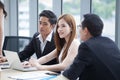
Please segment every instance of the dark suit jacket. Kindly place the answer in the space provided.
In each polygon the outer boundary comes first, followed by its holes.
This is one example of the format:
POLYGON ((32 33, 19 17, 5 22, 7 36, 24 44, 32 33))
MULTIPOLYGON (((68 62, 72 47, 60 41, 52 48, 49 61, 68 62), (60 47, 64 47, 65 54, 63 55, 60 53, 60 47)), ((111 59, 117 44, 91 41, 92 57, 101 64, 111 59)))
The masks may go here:
POLYGON ((73 63, 68 70, 67 70, 62 74, 67 77, 71 80, 76 80, 79 76, 79 80, 120 80, 120 52, 118 48, 115 43, 111 40, 105 37, 103 37, 99 36, 101 37, 92 38, 85 42, 81 43, 81 45, 79 47, 78 54, 73 63))
MULTIPOLYGON (((38 31, 37 33, 35 33, 30 43, 26 46, 24 50, 19 53, 19 56, 21 61, 26 60, 24 59, 31 57, 35 52, 38 59, 39 58, 47 54, 53 50, 55 49, 54 38, 53 39, 54 34, 53 33, 52 40, 51 42, 47 42, 47 43, 44 49, 43 54, 41 51, 39 38, 35 38, 39 35, 38 31)), ((51 61, 45 64, 49 65, 54 64, 58 61, 55 59, 51 61)))

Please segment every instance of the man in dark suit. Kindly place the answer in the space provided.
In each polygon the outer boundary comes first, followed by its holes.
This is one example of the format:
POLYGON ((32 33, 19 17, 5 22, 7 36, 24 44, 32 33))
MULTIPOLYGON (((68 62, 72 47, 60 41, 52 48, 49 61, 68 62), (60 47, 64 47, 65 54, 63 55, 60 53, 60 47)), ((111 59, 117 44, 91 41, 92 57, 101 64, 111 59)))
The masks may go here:
MULTIPOLYGON (((30 43, 26 46, 24 50, 19 53, 20 60, 23 61, 28 58, 31 57, 35 52, 37 57, 37 58, 41 58, 39 57, 46 55, 51 52, 51 51, 55 49, 54 38, 54 34, 53 30, 57 21, 57 17, 56 16, 52 11, 48 10, 43 10, 39 15, 39 28, 38 26, 39 32, 35 33, 30 43)), ((50 61, 51 62, 45 63, 48 65, 57 63, 56 62, 55 58, 54 60, 50 61)))
MULTIPOLYGON (((51 11, 49 10, 43 10, 39 15, 39 28, 38 26, 39 31, 35 33, 30 43, 25 47, 23 51, 19 52, 19 54, 18 54, 20 58, 21 61, 24 61, 29 58, 35 53, 38 59, 39 58, 45 55, 46 55, 55 49, 54 38, 54 30, 53 32, 56 22, 57 22, 57 18, 55 14, 51 11)), ((47 63, 45 64, 48 65, 49 65, 57 63, 57 60, 55 59, 47 63)), ((0 62, 1 62, 8 60, 4 57, 0 57, 0 62)))
POLYGON ((79 47, 78 54, 73 63, 70 67, 70 68, 66 70, 59 76, 55 79, 52 80, 56 80, 89 80, 120 80, 120 51, 114 42, 110 39, 106 37, 101 36, 103 28, 103 23, 101 19, 97 15, 93 14, 86 14, 85 16, 84 14, 84 19, 80 28, 80 37, 82 41, 83 41, 79 47))

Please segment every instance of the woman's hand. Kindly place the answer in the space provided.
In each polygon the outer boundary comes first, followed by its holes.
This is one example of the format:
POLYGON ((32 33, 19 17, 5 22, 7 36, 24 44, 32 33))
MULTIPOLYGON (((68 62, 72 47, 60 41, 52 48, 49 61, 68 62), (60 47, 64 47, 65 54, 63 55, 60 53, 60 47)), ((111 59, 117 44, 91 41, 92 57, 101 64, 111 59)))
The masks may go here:
POLYGON ((31 65, 31 66, 35 67, 40 70, 42 70, 42 65, 39 64, 38 60, 31 58, 29 61, 29 62, 31 65))
POLYGON ((36 67, 40 64, 39 63, 36 59, 32 58, 29 60, 29 62, 31 65, 32 66, 36 67))
POLYGON ((25 67, 31 67, 31 64, 27 61, 23 61, 25 62, 22 62, 23 67, 27 68, 25 67))

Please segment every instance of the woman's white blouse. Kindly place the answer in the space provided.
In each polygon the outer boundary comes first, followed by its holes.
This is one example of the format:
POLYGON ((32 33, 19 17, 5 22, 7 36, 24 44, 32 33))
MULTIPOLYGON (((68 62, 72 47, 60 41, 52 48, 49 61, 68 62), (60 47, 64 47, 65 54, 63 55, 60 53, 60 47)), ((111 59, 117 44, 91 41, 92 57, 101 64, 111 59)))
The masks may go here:
POLYGON ((58 58, 60 64, 61 63, 65 60, 70 62, 69 63, 65 65, 67 65, 67 68, 71 65, 78 52, 78 48, 80 44, 81 43, 77 40, 79 39, 74 39, 71 44, 68 50, 67 56, 66 57, 62 62, 61 58, 62 59, 63 52, 65 48, 63 47, 58 58), (68 61, 68 59, 69 59, 69 60, 68 61))

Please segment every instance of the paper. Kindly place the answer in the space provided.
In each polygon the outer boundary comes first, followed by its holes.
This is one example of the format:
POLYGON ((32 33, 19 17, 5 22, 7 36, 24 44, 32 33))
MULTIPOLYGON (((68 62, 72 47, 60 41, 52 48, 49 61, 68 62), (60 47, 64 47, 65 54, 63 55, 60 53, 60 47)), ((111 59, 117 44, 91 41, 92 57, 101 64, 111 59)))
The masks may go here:
POLYGON ((1 68, 0 66, 0 71, 2 71, 1 68))
POLYGON ((27 73, 25 74, 12 76, 8 76, 9 78, 19 80, 49 80, 56 77, 55 75, 48 75, 44 73, 27 73))

